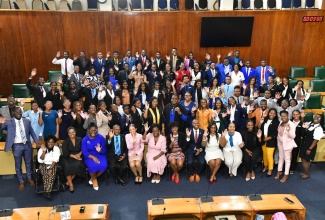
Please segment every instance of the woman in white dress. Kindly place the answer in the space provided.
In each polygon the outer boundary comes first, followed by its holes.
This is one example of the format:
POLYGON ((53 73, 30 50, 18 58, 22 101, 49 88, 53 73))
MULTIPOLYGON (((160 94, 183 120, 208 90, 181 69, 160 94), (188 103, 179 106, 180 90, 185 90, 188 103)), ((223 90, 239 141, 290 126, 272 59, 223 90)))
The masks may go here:
POLYGON ((204 132, 202 143, 202 147, 205 147, 205 159, 210 168, 211 174, 210 178, 209 180, 210 184, 217 181, 216 176, 216 174, 220 167, 221 163, 224 159, 223 153, 219 146, 219 141, 221 142, 225 142, 225 140, 220 140, 220 134, 216 131, 218 130, 217 126, 215 122, 212 122, 208 127, 207 131, 204 132))
POLYGON ((239 69, 239 66, 240 65, 236 64, 233 66, 234 70, 229 74, 231 77, 231 84, 234 86, 238 85, 241 86, 241 84, 245 79, 244 75, 243 74, 239 69))
POLYGON ((226 166, 229 168, 229 173, 230 177, 233 177, 237 175, 237 170, 240 165, 242 161, 243 154, 241 149, 244 145, 241 134, 239 132, 235 131, 235 124, 231 122, 228 126, 228 131, 224 130, 220 139, 220 144, 222 148, 223 146, 223 152, 226 166))

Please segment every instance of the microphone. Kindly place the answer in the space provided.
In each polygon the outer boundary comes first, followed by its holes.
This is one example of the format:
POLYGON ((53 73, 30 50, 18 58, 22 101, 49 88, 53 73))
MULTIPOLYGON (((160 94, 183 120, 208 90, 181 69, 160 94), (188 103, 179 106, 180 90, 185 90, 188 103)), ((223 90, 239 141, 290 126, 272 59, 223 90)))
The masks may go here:
POLYGON ((68 204, 64 204, 63 199, 62 192, 60 192, 61 200, 61 204, 63 205, 57 205, 56 210, 56 212, 65 212, 70 210, 70 205, 68 204))
POLYGON ((274 181, 261 189, 254 194, 250 194, 248 198, 249 198, 250 201, 255 201, 262 200, 262 198, 260 194, 257 194, 263 191, 272 185, 276 182, 278 181, 276 180, 274 181))
POLYGON ((39 220, 40 212, 37 212, 38 218, 38 220, 39 220))
POLYGON ((203 203, 210 202, 214 202, 213 198, 211 197, 213 196, 208 196, 209 190, 211 184, 208 184, 208 186, 206 196, 204 196, 200 197, 201 202, 203 203))
POLYGON ((166 210, 166 207, 164 207, 163 212, 163 216, 166 210))
POLYGON ((152 201, 152 205, 160 205, 164 204, 164 200, 165 199, 161 198, 157 197, 159 198, 154 198, 150 201, 152 201))

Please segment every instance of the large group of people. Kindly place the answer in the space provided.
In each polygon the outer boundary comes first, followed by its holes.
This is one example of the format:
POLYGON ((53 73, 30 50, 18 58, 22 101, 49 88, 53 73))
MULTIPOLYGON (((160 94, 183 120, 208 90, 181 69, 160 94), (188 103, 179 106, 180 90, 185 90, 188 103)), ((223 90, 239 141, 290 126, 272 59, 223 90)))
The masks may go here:
POLYGON ((121 59, 118 52, 108 53, 104 59, 102 52, 97 52, 97 58, 86 58, 85 53, 81 52, 78 58, 75 54, 71 60, 66 50, 63 59, 59 51, 51 63, 61 65, 62 76, 55 82, 51 82, 49 89, 44 86, 45 79, 39 76, 36 84, 32 84, 33 77, 37 76, 37 69, 33 69, 26 84, 33 94, 35 100, 31 104, 31 110, 23 112, 24 100, 17 106, 13 97, 8 97, 8 105, 0 108, 0 117, 1 130, 8 130, 8 135, 5 150, 13 149, 17 175, 20 182, 20 189, 24 190, 24 182, 21 172, 21 159, 23 155, 26 163, 28 181, 32 184, 30 158, 31 139, 39 143, 38 137, 44 137, 45 144, 40 146, 38 160, 43 177, 46 197, 51 198, 51 189, 60 157, 58 148, 54 146, 57 139, 63 140, 62 149, 62 164, 70 192, 74 192, 73 179, 77 176, 85 176, 87 167, 90 178, 89 182, 95 190, 99 189, 97 178, 108 169, 114 178, 116 184, 126 186, 125 173, 129 166, 134 176, 134 183, 140 185, 143 181, 143 160, 145 161, 147 174, 152 183, 159 183, 168 163, 172 172, 171 178, 177 185, 180 181, 180 173, 184 166, 188 166, 190 182, 199 182, 205 163, 210 168, 209 183, 217 181, 216 175, 223 161, 228 169, 230 177, 235 177, 239 166, 244 162, 246 169, 246 181, 254 180, 256 164, 260 157, 263 162, 263 172, 272 177, 274 164, 278 164, 275 179, 285 182, 296 170, 298 154, 301 158, 304 172, 299 175, 303 179, 310 178, 310 162, 314 159, 318 142, 323 136, 320 114, 315 116, 313 121, 304 123, 303 102, 309 98, 310 90, 304 90, 302 81, 298 80, 294 88, 290 87, 288 77, 276 81, 274 68, 266 64, 266 60, 261 59, 261 65, 255 68, 251 67, 249 60, 244 61, 240 56, 239 51, 231 52, 220 62, 221 54, 217 55, 217 63, 207 52, 204 61, 198 62, 191 51, 185 58, 178 55, 177 48, 173 48, 170 55, 163 58, 158 50, 154 57, 149 57, 144 49, 133 57, 131 51, 127 51, 125 57, 121 59))

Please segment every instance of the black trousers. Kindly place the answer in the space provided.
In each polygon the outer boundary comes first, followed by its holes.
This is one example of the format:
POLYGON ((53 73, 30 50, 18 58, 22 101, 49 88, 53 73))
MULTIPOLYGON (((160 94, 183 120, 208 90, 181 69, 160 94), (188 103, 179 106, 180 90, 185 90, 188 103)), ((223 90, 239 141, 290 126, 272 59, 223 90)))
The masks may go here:
POLYGON ((243 150, 243 159, 247 168, 247 172, 251 172, 254 171, 256 165, 257 159, 261 156, 261 152, 262 152, 260 147, 258 147, 252 150, 253 155, 251 156, 249 156, 247 152, 245 151, 247 150, 243 150))
POLYGON ((127 163, 128 157, 126 156, 122 161, 118 161, 119 157, 109 158, 109 169, 115 179, 118 179, 118 177, 122 177, 124 173, 127 168, 127 163))

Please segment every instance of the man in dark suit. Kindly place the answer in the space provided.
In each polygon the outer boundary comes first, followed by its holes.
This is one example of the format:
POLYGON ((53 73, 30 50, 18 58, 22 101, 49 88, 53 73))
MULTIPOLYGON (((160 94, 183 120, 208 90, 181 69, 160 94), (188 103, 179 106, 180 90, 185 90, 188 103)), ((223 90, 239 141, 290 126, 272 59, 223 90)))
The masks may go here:
POLYGON ((216 68, 219 74, 219 77, 218 82, 219 80, 219 85, 223 84, 225 83, 225 79, 227 75, 229 75, 230 72, 234 70, 233 69, 232 65, 229 64, 229 60, 228 58, 224 58, 224 62, 223 63, 216 66, 216 68))
POLYGON ((150 60, 146 53, 146 50, 143 49, 141 52, 141 54, 140 56, 138 52, 136 52, 136 66, 139 63, 143 64, 142 65, 142 67, 143 71, 146 65, 146 61, 149 61, 150 63, 150 60))
MULTIPOLYGON (((85 100, 83 104, 84 110, 84 111, 88 111, 88 109, 90 105, 94 105, 97 106, 98 102, 98 89, 96 89, 96 82, 94 81, 90 81, 89 83, 89 87, 85 87, 82 91, 82 96, 86 97, 85 98, 85 100)), ((85 82, 85 86, 87 86, 86 84, 85 82)))
POLYGON ((163 77, 160 72, 157 71, 157 67, 156 64, 152 64, 151 67, 151 71, 147 72, 146 75, 149 82, 149 87, 151 91, 154 87, 155 82, 159 82, 159 84, 162 84, 163 80, 163 77))
POLYGON ((24 157, 26 168, 26 172, 28 181, 32 187, 36 184, 32 178, 32 144, 30 138, 31 135, 33 139, 38 145, 38 138, 32 128, 31 123, 28 119, 22 118, 22 111, 20 107, 14 107, 14 118, 7 119, 3 118, 0 118, 0 123, 1 127, 0 130, 7 130, 7 137, 4 151, 7 152, 12 148, 12 151, 14 156, 16 173, 20 183, 19 186, 19 190, 24 190, 25 186, 24 187, 24 182, 21 165, 22 165, 22 157, 24 157), (18 127, 19 132, 16 132, 18 127))
POLYGON ((120 185, 125 186, 126 184, 122 178, 122 177, 124 173, 127 168, 127 148, 124 134, 120 134, 120 126, 118 125, 114 125, 112 131, 111 129, 109 133, 108 148, 108 160, 110 165, 109 168, 115 180, 115 183, 120 185))
POLYGON ((208 65, 207 64, 206 69, 203 76, 203 79, 206 80, 206 87, 210 87, 211 83, 215 77, 216 78, 218 79, 218 85, 222 85, 221 84, 219 80, 219 74, 216 68, 215 69, 216 65, 214 62, 211 62, 210 66, 208 65))
POLYGON ((124 63, 124 69, 120 71, 119 72, 117 78, 119 85, 122 85, 124 81, 127 81, 128 82, 128 86, 129 90, 132 90, 134 87, 134 81, 135 83, 134 79, 129 79, 130 72, 129 69, 129 65, 128 63, 124 63))
POLYGON ((90 59, 86 58, 85 56, 85 52, 83 51, 80 52, 80 57, 79 57, 75 55, 74 54, 74 58, 73 65, 76 66, 76 65, 79 66, 79 70, 82 75, 84 75, 86 71, 88 71, 90 67, 91 63, 90 59))
POLYGON ((193 88, 195 87, 191 85, 190 82, 188 75, 183 75, 183 83, 182 83, 180 88, 177 94, 182 98, 179 99, 184 100, 185 96, 186 91, 191 93, 193 88))
POLYGON ((233 55, 232 57, 233 51, 230 51, 227 56, 226 58, 230 59, 229 60, 230 65, 239 64, 241 68, 241 64, 243 60, 243 59, 239 57, 240 53, 239 50, 236 50, 235 53, 234 57, 233 55))
POLYGON ((244 75, 244 79, 245 78, 244 82, 247 86, 249 84, 249 80, 251 77, 255 77, 256 79, 256 73, 255 68, 254 70, 251 66, 250 60, 247 60, 245 63, 245 67, 243 67, 242 66, 241 71, 244 75))
POLYGON ((269 76, 272 76, 274 78, 276 77, 276 73, 274 72, 272 67, 271 66, 267 66, 266 60, 264 59, 262 59, 261 62, 261 66, 256 67, 256 68, 257 86, 260 87, 260 92, 264 92, 263 86, 264 84, 268 85, 269 84, 268 81, 269 76))
POLYGON ((178 70, 181 63, 185 61, 183 59, 180 55, 179 57, 178 54, 177 48, 172 48, 172 54, 170 56, 166 56, 167 62, 168 63, 171 65, 173 73, 174 72, 176 72, 178 70))
POLYGON ((112 120, 109 121, 109 124, 110 128, 113 128, 114 125, 120 125, 121 121, 121 116, 119 112, 118 113, 118 109, 117 105, 113 104, 110 107, 110 111, 112 116, 112 120))
POLYGON ((132 124, 133 124, 133 120, 130 112, 130 106, 128 105, 123 105, 123 110, 124 114, 121 117, 120 124, 121 129, 121 133, 125 135, 126 134, 130 133, 129 130, 129 125, 132 124))
POLYGON ((190 179, 189 177, 190 183, 194 181, 199 182, 200 180, 200 174, 204 166, 205 162, 205 153, 201 145, 203 137, 204 131, 205 130, 199 129, 199 123, 197 119, 194 119, 192 122, 193 129, 186 129, 186 133, 187 137, 186 139, 187 147, 187 164, 189 169, 190 175, 190 179), (193 163, 195 158, 198 162, 198 166, 195 171, 194 169, 193 163))
POLYGON ((104 77, 105 76, 109 75, 108 74, 108 68, 106 68, 105 67, 109 66, 107 64, 108 61, 107 60, 103 58, 103 56, 102 52, 98 52, 97 54, 97 58, 96 59, 90 58, 91 62, 91 67, 92 65, 95 69, 96 74, 99 75, 101 74, 103 66, 105 68, 104 77))
POLYGON ((32 79, 37 73, 37 69, 35 67, 32 71, 30 76, 26 83, 27 88, 30 89, 30 90, 38 104, 42 109, 44 109, 45 99, 48 89, 43 86, 45 81, 43 77, 39 77, 36 85, 32 85, 31 83, 32 79))
POLYGON ((123 60, 119 59, 119 55, 118 51, 114 51, 113 53, 113 57, 112 58, 108 58, 109 57, 109 53, 108 52, 108 56, 106 59, 108 60, 107 64, 108 68, 113 68, 115 73, 115 75, 116 77, 120 69, 121 71, 123 67, 123 60))
POLYGON ((75 65, 74 68, 74 73, 68 73, 67 84, 68 85, 70 85, 70 82, 73 81, 75 82, 77 90, 79 90, 81 88, 83 75, 79 73, 80 67, 77 65, 75 65))
POLYGON ((165 60, 164 62, 161 58, 161 52, 159 51, 156 52, 156 57, 151 60, 153 65, 154 64, 155 64, 157 68, 158 73, 159 72, 161 71, 165 71, 165 64, 166 66, 165 60))
POLYGON ((134 65, 135 67, 136 63, 136 58, 131 56, 131 50, 127 50, 125 58, 123 58, 123 65, 126 63, 128 63, 129 67, 129 71, 131 71, 134 65))
POLYGON ((201 63, 200 66, 202 71, 205 71, 208 64, 209 67, 213 61, 214 62, 211 58, 211 54, 208 52, 207 51, 205 58, 201 63))

